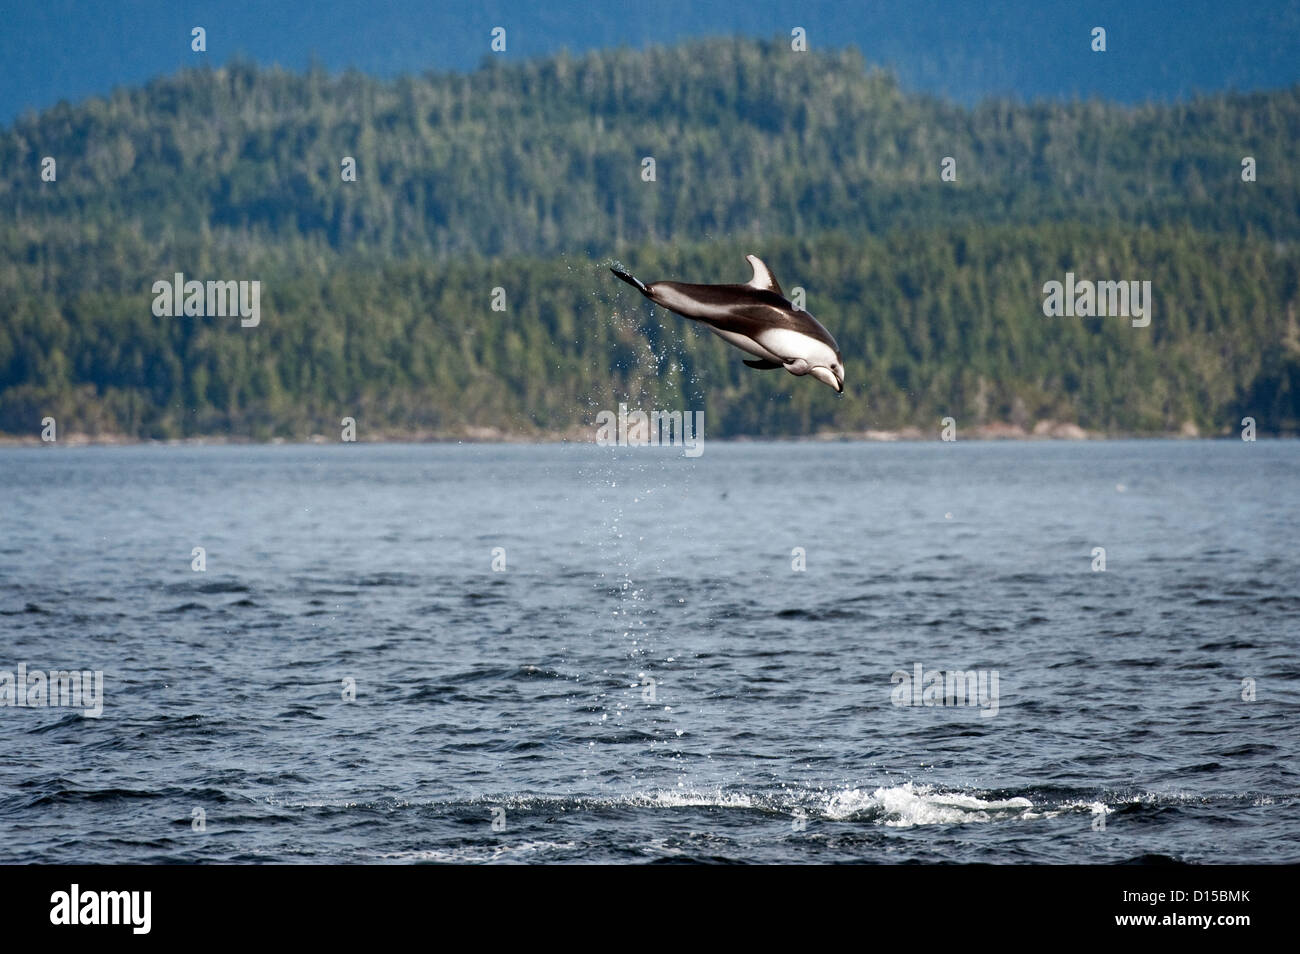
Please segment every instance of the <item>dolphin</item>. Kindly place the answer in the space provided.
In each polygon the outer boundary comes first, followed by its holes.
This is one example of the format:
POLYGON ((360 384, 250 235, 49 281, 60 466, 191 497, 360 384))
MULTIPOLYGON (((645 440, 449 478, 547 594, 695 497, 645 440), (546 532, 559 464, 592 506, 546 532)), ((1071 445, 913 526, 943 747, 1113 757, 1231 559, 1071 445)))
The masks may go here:
POLYGON ((795 308, 785 296, 768 267, 756 255, 746 255, 754 274, 748 284, 692 284, 662 281, 646 285, 617 263, 610 268, 618 278, 636 288, 650 300, 682 316, 702 323, 729 343, 755 357, 744 361, 746 365, 762 370, 782 368, 797 376, 809 375, 843 393, 843 360, 837 344, 829 332, 808 312, 795 308))

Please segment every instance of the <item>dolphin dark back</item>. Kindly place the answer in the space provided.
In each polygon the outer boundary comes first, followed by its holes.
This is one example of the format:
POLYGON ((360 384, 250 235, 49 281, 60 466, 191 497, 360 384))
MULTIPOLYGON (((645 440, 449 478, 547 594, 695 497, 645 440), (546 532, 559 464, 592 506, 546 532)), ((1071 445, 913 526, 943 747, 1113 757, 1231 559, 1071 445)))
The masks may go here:
POLYGON ((722 306, 734 305, 742 302, 793 310, 792 304, 785 298, 772 291, 741 284, 703 284, 663 281, 651 283, 647 288, 652 295, 656 287, 669 287, 704 304, 722 306))

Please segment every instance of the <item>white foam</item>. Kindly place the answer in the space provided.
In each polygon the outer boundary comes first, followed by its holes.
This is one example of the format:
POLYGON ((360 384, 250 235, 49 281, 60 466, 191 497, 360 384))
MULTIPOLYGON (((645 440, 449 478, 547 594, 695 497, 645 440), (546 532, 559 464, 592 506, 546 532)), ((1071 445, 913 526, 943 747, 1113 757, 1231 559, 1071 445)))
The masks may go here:
POLYGON ((986 822, 1024 815, 1034 807, 1029 799, 1021 797, 999 800, 986 800, 976 796, 953 792, 937 792, 929 785, 908 782, 901 785, 878 788, 869 793, 856 789, 839 792, 830 797, 824 810, 826 817, 837 821, 866 817, 894 827, 907 827, 920 825, 986 822))
POLYGON ((628 796, 620 800, 623 804, 636 805, 650 805, 669 808, 690 807, 756 808, 754 799, 748 794, 736 792, 685 790, 660 790, 638 795, 628 796))

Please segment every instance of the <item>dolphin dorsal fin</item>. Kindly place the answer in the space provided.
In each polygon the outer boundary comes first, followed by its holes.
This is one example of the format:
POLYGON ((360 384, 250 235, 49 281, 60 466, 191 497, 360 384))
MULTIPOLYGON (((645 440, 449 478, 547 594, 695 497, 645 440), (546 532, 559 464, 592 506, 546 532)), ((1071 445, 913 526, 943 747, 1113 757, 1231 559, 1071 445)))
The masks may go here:
POLYGON ((754 273, 753 277, 748 284, 752 287, 772 291, 784 297, 782 290, 769 269, 757 256, 751 254, 746 256, 747 260, 752 266, 754 273))

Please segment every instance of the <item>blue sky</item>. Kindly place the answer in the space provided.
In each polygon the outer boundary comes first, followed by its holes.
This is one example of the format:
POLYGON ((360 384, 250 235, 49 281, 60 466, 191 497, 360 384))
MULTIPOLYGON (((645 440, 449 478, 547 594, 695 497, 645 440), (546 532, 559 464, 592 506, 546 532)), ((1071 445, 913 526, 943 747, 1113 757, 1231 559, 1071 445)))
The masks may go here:
POLYGON ((566 0, 485 0, 463 3, 320 0, 316 2, 93 2, 0 0, 0 124, 27 110, 44 108, 63 99, 76 101, 197 64, 219 65, 235 55, 301 70, 315 54, 331 71, 353 66, 380 77, 427 70, 472 69, 487 52, 491 27, 506 26, 510 59, 618 45, 636 46, 704 35, 788 36, 791 26, 804 26, 813 47, 855 45, 871 60, 894 67, 905 86, 967 101, 1003 92, 1027 98, 1095 95, 1128 102, 1185 97, 1196 91, 1282 87, 1300 81, 1300 0, 1234 3, 1221 0, 1066 2, 934 2, 930 0, 878 0, 874 2, 759 0, 713 4, 699 0, 581 3, 566 0), (1107 28, 1108 52, 1098 55, 1089 50, 1089 30, 1098 24, 1107 28), (208 52, 199 56, 189 49, 190 29, 198 24, 208 31, 208 52))

